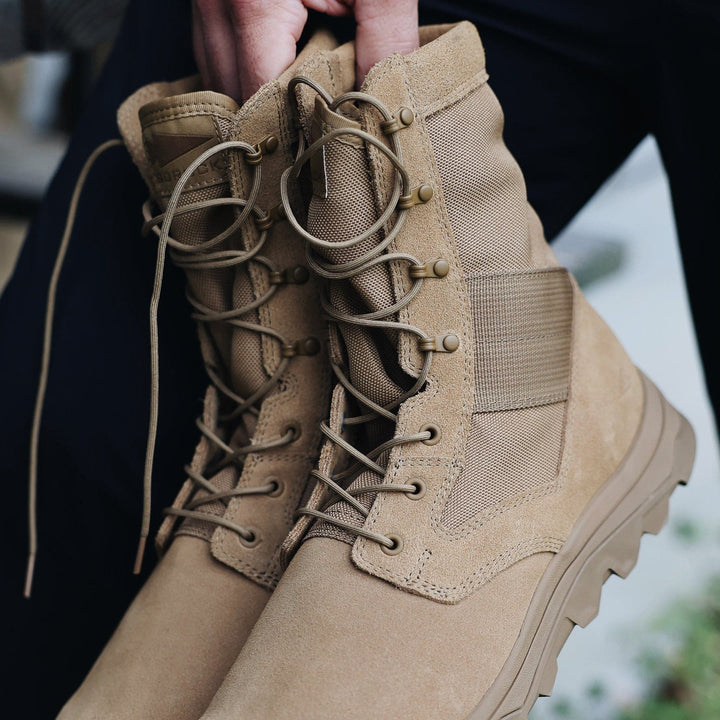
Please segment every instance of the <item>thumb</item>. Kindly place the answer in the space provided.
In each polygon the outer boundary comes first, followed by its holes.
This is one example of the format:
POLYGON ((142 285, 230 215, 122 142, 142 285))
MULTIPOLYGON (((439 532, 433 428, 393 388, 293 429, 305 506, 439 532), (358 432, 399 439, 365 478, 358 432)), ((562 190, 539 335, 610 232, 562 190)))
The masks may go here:
POLYGON ((394 53, 407 54, 419 48, 418 15, 418 0, 356 0, 354 10, 357 24, 356 41, 356 73, 358 86, 363 82, 367 73, 375 64, 394 53))

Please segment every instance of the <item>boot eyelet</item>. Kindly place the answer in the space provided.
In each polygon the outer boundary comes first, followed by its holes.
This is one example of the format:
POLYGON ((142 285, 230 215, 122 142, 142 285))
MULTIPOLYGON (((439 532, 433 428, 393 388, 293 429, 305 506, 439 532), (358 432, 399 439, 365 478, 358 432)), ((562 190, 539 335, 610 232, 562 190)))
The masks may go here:
POLYGON ((427 488, 425 482, 421 479, 417 478, 412 480, 409 484, 415 487, 415 490, 411 492, 406 492, 407 497, 413 500, 419 500, 425 496, 427 488))
POLYGON ((284 435, 292 431, 293 436, 290 442, 296 442, 300 438, 302 434, 302 430, 301 426, 299 422, 289 422, 285 427, 282 434, 284 435))
POLYGON ((442 437, 442 433, 440 429, 437 425, 431 423, 423 426, 420 430, 420 432, 430 432, 430 437, 422 441, 424 444, 432 446, 438 443, 442 437))
POLYGON ((394 544, 390 548, 384 545, 380 545, 381 550, 386 554, 391 556, 396 555, 402 552, 404 545, 402 538, 400 536, 393 534, 387 534, 386 538, 394 544))
POLYGON ((432 199, 434 192, 432 186, 428 184, 424 184, 411 190, 410 194, 406 195, 402 195, 398 198, 397 207, 398 210, 407 210, 417 205, 425 204, 432 199))
POLYGON ((314 337, 308 337, 291 343, 283 344, 281 348, 281 354, 283 358, 293 358, 297 356, 312 356, 316 355, 321 351, 322 347, 319 340, 314 337))
POLYGON ((270 285, 284 285, 288 284, 301 285, 307 283, 310 277, 308 268, 302 265, 296 265, 280 271, 271 271, 269 274, 269 281, 270 285))
POLYGON ((450 273, 450 265, 448 261, 442 258, 438 258, 435 260, 429 261, 423 264, 414 264, 409 266, 409 274, 412 279, 437 278, 444 278, 450 273))
POLYGON ((247 528, 249 535, 247 538, 240 536, 240 541, 243 546, 247 548, 253 548, 257 546, 261 541, 259 533, 256 529, 252 528, 247 528))
POLYGON ((285 489, 285 485, 279 478, 272 476, 267 479, 267 483, 275 486, 274 490, 268 493, 268 497, 278 497, 283 494, 285 489))
POLYGON ((268 135, 268 136, 255 145, 252 151, 245 151, 245 159, 248 164, 252 165, 256 165, 260 163, 265 155, 270 154, 276 151, 279 145, 279 141, 277 137, 273 135, 268 135))
POLYGON ((389 120, 382 122, 380 126, 383 132, 388 135, 392 134, 412 124, 414 120, 414 112, 409 108, 403 107, 389 120))
POLYGON ((460 340, 458 336, 452 333, 430 337, 419 338, 418 347, 421 352, 429 352, 452 353, 456 351, 460 346, 460 340))

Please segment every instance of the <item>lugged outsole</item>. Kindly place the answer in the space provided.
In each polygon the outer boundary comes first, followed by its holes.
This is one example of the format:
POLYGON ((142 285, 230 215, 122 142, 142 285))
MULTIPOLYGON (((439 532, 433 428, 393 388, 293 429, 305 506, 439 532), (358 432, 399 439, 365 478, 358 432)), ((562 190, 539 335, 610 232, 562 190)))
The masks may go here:
MULTIPOLYGON (((650 381, 644 379, 647 394, 646 411, 657 413, 661 418, 661 429, 655 441, 657 446, 625 497, 609 511, 592 536, 580 548, 568 548, 571 558, 563 569, 547 580, 552 590, 545 599, 531 605, 525 627, 508 661, 490 690, 467 720, 526 720, 538 697, 550 697, 556 679, 558 655, 575 626, 585 627, 598 615, 603 584, 613 573, 625 579, 636 565, 643 535, 658 533, 667 522, 670 497, 676 488, 687 483, 694 458, 695 444, 693 431, 688 422, 667 403, 650 381), (541 616, 533 622, 533 613, 541 616), (523 636, 530 637, 523 645, 523 636)), ((570 539, 565 546, 573 546, 570 539)), ((537 594, 542 595, 542 584, 537 594)))

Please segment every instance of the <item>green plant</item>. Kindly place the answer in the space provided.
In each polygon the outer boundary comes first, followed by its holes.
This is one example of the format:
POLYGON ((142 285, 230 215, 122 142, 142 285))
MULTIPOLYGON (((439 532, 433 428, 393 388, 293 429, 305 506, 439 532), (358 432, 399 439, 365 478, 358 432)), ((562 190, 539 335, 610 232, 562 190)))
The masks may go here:
POLYGON ((619 720, 720 720, 720 577, 709 583, 708 590, 700 602, 677 605, 671 612, 666 614, 658 625, 664 636, 671 641, 672 650, 663 656, 656 652, 647 653, 642 662, 645 673, 654 679, 654 689, 640 705, 619 715, 619 720))

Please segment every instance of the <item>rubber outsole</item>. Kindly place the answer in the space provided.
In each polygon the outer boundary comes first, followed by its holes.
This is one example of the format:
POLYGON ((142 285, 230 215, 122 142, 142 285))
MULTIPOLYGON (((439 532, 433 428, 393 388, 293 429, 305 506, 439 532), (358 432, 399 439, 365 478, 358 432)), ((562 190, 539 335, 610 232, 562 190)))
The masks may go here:
POLYGON ((557 672, 557 657, 575 625, 585 627, 597 616, 603 584, 613 574, 626 578, 636 564, 642 537, 646 533, 657 534, 667 522, 670 496, 677 486, 687 484, 694 459, 695 441, 691 426, 664 398, 653 384, 643 376, 645 391, 645 407, 640 429, 623 462, 614 475, 592 499, 579 519, 564 546, 551 562, 538 585, 519 636, 507 661, 493 684, 467 720, 526 720, 538 697, 551 695, 557 672))

